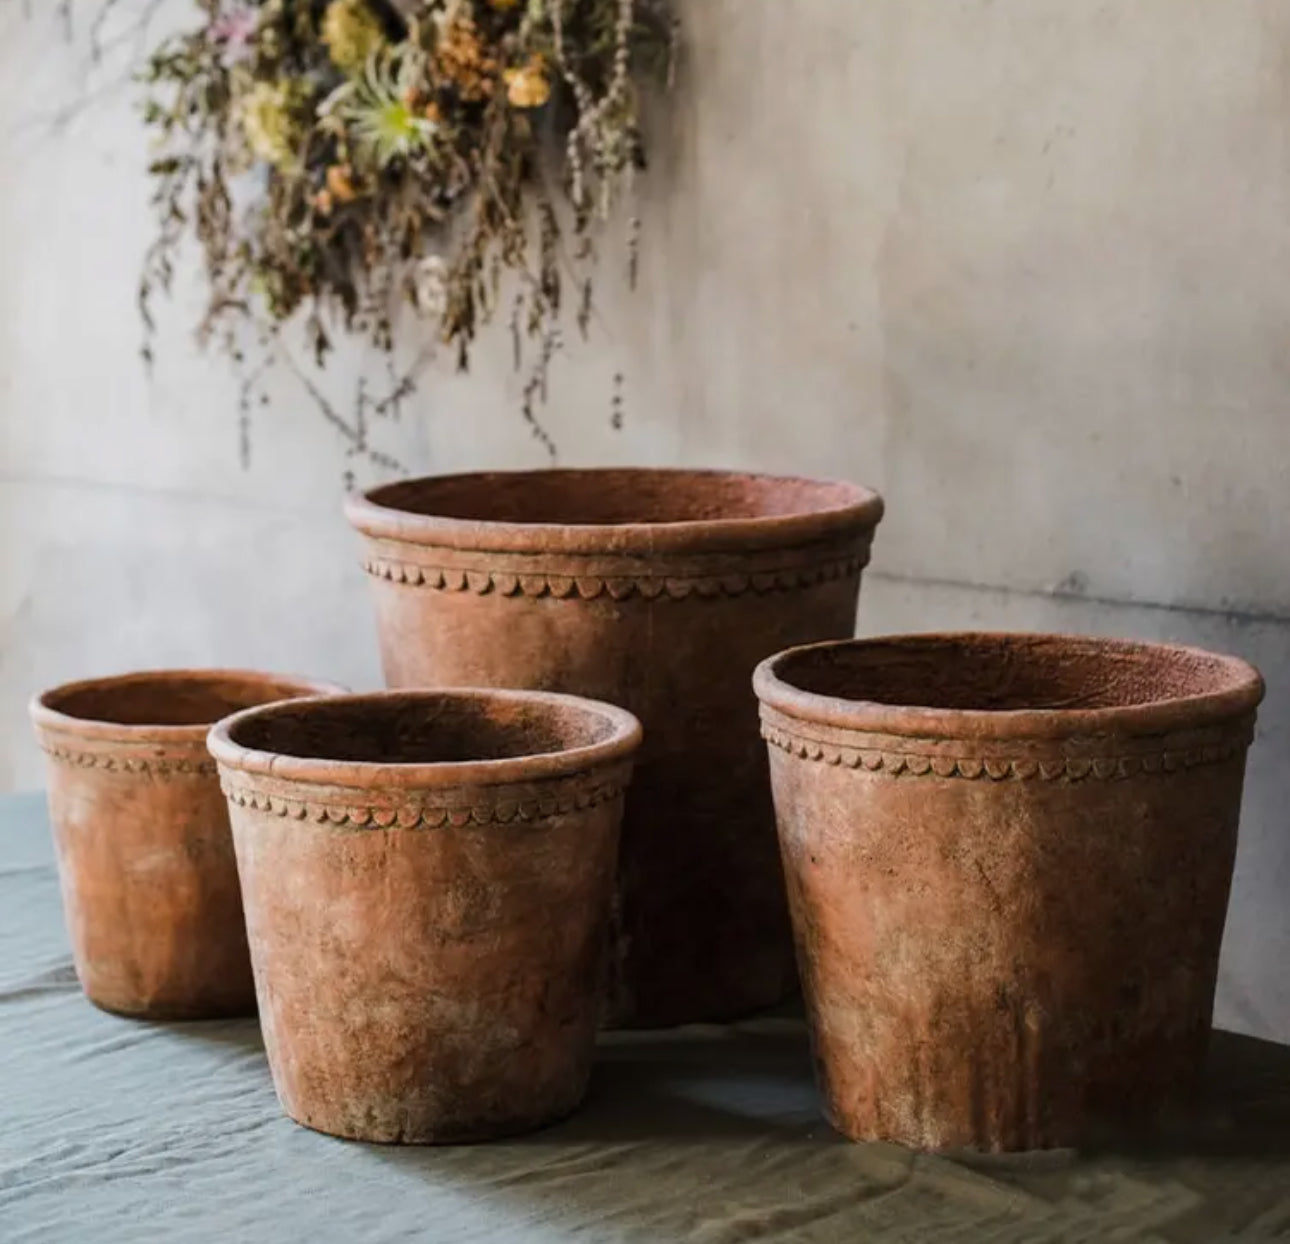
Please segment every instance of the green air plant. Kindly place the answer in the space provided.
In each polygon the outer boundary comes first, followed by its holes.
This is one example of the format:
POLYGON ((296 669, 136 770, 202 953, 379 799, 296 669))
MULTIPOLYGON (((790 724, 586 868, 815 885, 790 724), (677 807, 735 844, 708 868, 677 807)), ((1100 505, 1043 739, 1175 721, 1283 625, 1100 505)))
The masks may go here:
POLYGON ((425 73, 423 54, 415 47, 391 48, 387 46, 374 51, 359 76, 340 85, 318 108, 319 121, 343 143, 348 134, 374 168, 382 172, 398 162, 432 151, 434 138, 440 129, 437 110, 432 116, 417 107, 417 88, 425 73))

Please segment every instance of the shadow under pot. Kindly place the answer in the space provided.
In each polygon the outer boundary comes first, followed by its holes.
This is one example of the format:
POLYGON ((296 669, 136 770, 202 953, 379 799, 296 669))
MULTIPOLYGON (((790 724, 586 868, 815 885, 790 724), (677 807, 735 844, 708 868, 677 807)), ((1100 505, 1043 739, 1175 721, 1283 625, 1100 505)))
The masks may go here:
POLYGON ((593 1056, 622 803, 641 729, 635 718, 617 707, 541 692, 459 691, 374 694, 274 707, 237 716, 213 729, 210 740, 230 806, 266 1050, 277 1092, 286 1114, 305 1126, 351 1139, 393 1143, 445 1143, 481 1140, 528 1131, 568 1116, 584 1097, 593 1056))
POLYGON ((245 671, 179 670, 138 673, 66 684, 34 698, 29 709, 37 738, 48 759, 48 801, 65 916, 78 978, 89 1000, 107 1011, 148 1019, 197 1019, 254 1013, 255 1001, 237 872, 225 803, 205 741, 210 725, 232 712, 279 700, 341 691, 333 684, 245 671))
POLYGON ((1008 634, 902 636, 805 647, 768 659, 754 675, 770 757, 782 853, 819 1078, 829 1120, 846 1136, 930 1148, 1030 1149, 1076 1144, 1094 1119, 1125 1123, 1195 1089, 1203 1068, 1234 861, 1245 761, 1263 688, 1258 672, 1238 659, 1182 647, 1078 637, 1008 634))
POLYGON ((646 739, 626 805, 612 939, 608 1025, 646 1027, 731 1019, 780 1002, 797 988, 766 768, 749 677, 758 661, 790 645, 854 635, 859 583, 883 504, 873 492, 851 484, 712 471, 606 469, 477 474, 415 480, 383 487, 348 502, 348 517, 365 538, 366 567, 374 590, 386 683, 394 687, 474 685, 558 690, 619 704, 641 718, 646 739))

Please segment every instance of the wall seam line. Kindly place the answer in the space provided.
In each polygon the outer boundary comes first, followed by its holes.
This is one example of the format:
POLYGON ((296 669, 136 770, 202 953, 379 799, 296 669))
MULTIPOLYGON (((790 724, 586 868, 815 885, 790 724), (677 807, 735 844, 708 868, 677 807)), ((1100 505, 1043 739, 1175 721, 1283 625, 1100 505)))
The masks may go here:
POLYGON ((929 576, 870 569, 865 571, 864 578, 900 585, 940 588, 986 594, 992 593, 1062 602, 1144 610, 1174 614, 1210 617, 1238 624, 1257 624, 1290 626, 1290 614, 1269 610, 1254 610, 1235 607, 1229 608, 1182 603, 1173 603, 1063 590, 974 582, 939 576, 929 576))

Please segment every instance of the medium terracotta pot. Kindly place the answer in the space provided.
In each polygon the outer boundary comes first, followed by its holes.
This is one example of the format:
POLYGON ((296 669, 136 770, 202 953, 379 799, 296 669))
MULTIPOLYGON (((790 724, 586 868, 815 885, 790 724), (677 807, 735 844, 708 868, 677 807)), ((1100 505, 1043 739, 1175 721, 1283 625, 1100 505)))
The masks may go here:
POLYGON ((650 470, 560 470, 430 478, 383 487, 348 503, 348 516, 366 538, 366 565, 374 588, 386 679, 392 687, 478 685, 556 689, 621 704, 645 723, 645 743, 626 808, 615 914, 608 1023, 626 1027, 730 1019, 779 1001, 797 987, 764 758, 748 679, 756 662, 786 645, 853 635, 860 577, 883 506, 876 494, 849 484, 715 472, 650 470))
POLYGON ((38 740, 49 758, 49 805, 65 914, 78 977, 89 1000, 105 1010, 149 1019, 196 1019, 253 1012, 255 1001, 236 867, 225 804, 204 740, 211 724, 230 712, 276 700, 341 690, 329 684, 243 671, 180 670, 139 673, 63 685, 35 698, 30 711, 38 740))
POLYGON ((608 704, 538 693, 464 690, 346 697, 284 705, 240 715, 215 727, 210 739, 230 806, 266 1048, 277 1092, 287 1114, 304 1125, 343 1137, 383 1142, 436 1143, 486 1139, 534 1129, 569 1114, 584 1096, 592 1060, 624 787, 641 737, 636 718, 608 704))
POLYGON ((1256 670, 1239 660, 1182 647, 1063 636, 966 634, 901 637, 806 647, 771 658, 754 675, 770 757, 783 859, 821 1086, 830 1120, 846 1136, 932 1148, 1024 1149, 1074 1144, 1094 1115, 1122 1119, 1188 1090, 1200 1072, 1211 1022, 1218 960, 1233 867, 1244 766, 1263 686, 1256 670))

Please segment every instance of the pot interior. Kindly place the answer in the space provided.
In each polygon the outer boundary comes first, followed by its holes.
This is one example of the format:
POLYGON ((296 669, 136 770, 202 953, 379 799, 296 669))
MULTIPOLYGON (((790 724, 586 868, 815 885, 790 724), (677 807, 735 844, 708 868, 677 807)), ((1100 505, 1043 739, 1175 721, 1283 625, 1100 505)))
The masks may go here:
POLYGON ((304 759, 383 764, 430 764, 512 759, 564 751, 609 741, 619 728, 614 721, 590 708, 550 702, 416 694, 396 697, 345 697, 306 704, 284 704, 231 724, 228 737, 239 746, 261 752, 304 759))
POLYGON ((139 674, 71 685, 48 692, 40 699, 43 706, 73 719, 126 726, 208 726, 236 712, 311 692, 311 688, 293 682, 214 671, 207 673, 198 672, 139 674))
POLYGON ((780 681, 804 692, 845 700, 903 707, 988 712, 1119 708, 1164 702, 1246 688, 1250 674, 1241 662, 1188 649, 1126 641, 1019 635, 916 636, 809 648, 786 655, 774 668, 780 681))
POLYGON ((848 484, 797 478, 720 472, 632 469, 556 470, 451 476, 399 482, 373 490, 368 496, 376 505, 423 516, 498 523, 567 526, 683 523, 779 517, 847 509, 870 495, 864 490, 848 484))

